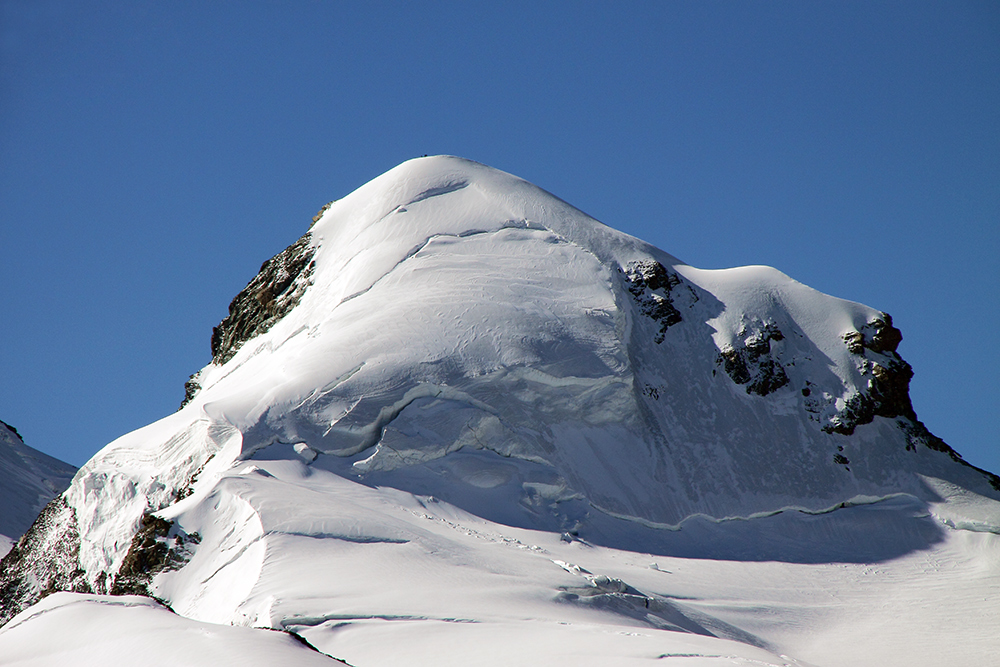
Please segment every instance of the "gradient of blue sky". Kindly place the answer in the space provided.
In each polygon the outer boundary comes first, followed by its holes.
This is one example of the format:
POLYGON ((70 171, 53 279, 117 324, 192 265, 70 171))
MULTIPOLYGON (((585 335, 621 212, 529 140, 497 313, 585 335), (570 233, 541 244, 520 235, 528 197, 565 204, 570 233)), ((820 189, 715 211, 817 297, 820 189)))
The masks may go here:
POLYGON ((1000 439, 993 424, 1000 391, 997 334, 1000 324, 1000 6, 997 2, 573 2, 435 3, 259 2, 60 2, 53 0, 0 0, 0 307, 2 311, 0 418, 16 425, 29 444, 78 465, 111 439, 174 411, 187 375, 209 362, 209 333, 260 263, 303 234, 317 208, 412 156, 445 153, 468 157, 527 178, 614 227, 634 234, 701 268, 767 263, 820 290, 890 312, 905 335, 899 352, 916 368, 911 392, 919 418, 973 463, 1000 472, 1000 439))

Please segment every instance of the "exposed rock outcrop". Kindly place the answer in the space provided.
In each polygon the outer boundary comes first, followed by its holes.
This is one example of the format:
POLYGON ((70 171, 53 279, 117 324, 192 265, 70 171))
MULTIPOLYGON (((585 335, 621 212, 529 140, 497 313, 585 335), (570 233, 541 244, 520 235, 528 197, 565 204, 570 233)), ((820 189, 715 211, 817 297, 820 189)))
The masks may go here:
POLYGON ((48 504, 31 527, 0 563, 0 625, 44 596, 56 591, 93 592, 79 561, 80 540, 75 512, 62 495, 48 504))
POLYGON ((267 330, 295 307, 310 284, 314 265, 313 260, 315 249, 311 243, 311 234, 307 232, 301 238, 274 257, 263 263, 259 272, 232 301, 229 306, 229 314, 213 331, 211 341, 213 362, 220 365, 231 359, 245 342, 267 330))
POLYGON ((912 368, 895 351, 902 338, 901 332, 892 325, 892 318, 883 312, 881 317, 870 321, 859 330, 846 333, 843 338, 850 352, 856 356, 855 362, 863 377, 867 378, 867 391, 860 391, 847 399, 844 409, 823 428, 828 432, 850 435, 858 425, 870 423, 876 416, 892 418, 901 416, 911 420, 916 419, 908 392, 913 373, 912 368))
MULTIPOLYGON (((218 365, 224 364, 232 358, 246 341, 267 331, 297 305, 305 291, 312 282, 315 248, 311 242, 311 232, 307 232, 294 243, 261 265, 260 271, 230 303, 227 317, 212 330, 211 342, 212 362, 218 365)), ((199 372, 191 375, 184 385, 185 394, 178 409, 184 408, 200 392, 199 372)), ((314 225, 333 203, 329 201, 313 218, 314 225)))
POLYGON ((681 279, 676 273, 669 271, 660 263, 651 260, 647 261, 630 262, 624 273, 628 284, 628 289, 642 313, 661 326, 653 339, 659 345, 665 338, 666 331, 672 326, 682 321, 681 312, 674 306, 671 291, 681 284, 681 279))
POLYGON ((893 326, 891 315, 882 312, 882 317, 870 321, 858 331, 845 333, 843 337, 850 351, 855 354, 862 355, 866 349, 876 353, 895 352, 902 339, 901 331, 893 326))
POLYGON ((720 350, 719 361, 732 380, 739 385, 746 385, 747 393, 765 396, 788 384, 789 380, 780 362, 772 355, 771 342, 784 340, 784 336, 773 322, 756 322, 739 330, 737 344, 727 346, 720 350))
POLYGON ((199 380, 200 372, 190 375, 188 380, 184 384, 185 395, 178 409, 179 410, 185 407, 189 403, 191 402, 201 388, 199 380))
POLYGON ((191 548, 200 542, 200 536, 196 533, 188 535, 176 528, 174 524, 151 513, 143 515, 139 529, 134 536, 129 550, 117 574, 109 592, 113 595, 140 595, 151 596, 148 587, 155 575, 162 571, 181 568, 191 557, 191 548))
MULTIPOLYGON (((154 512, 155 506, 143 514, 132 536, 129 549, 117 571, 103 571, 89 578, 81 565, 80 552, 81 543, 76 512, 62 494, 47 505, 25 534, 0 563, 0 625, 48 594, 59 591, 121 595, 149 595, 148 586, 157 573, 180 568, 190 559, 201 538, 197 532, 187 533, 178 526, 157 516, 154 512)), ((194 484, 212 454, 193 472, 184 484, 172 490, 165 488, 167 500, 158 503, 160 508, 190 495, 194 484)))

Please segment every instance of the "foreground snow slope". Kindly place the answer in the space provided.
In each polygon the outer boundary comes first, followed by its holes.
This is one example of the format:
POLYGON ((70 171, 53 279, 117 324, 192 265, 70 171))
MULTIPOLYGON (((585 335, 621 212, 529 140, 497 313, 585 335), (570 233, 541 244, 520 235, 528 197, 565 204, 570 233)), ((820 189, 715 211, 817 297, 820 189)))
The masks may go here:
POLYGON ((885 313, 819 293, 766 266, 705 272, 607 227, 523 180, 459 158, 435 157, 405 163, 323 210, 308 234, 263 266, 212 336, 214 361, 189 381, 187 403, 178 413, 114 441, 92 459, 0 568, 0 613, 9 618, 47 589, 156 595, 182 616, 203 622, 295 630, 323 651, 357 665, 396 664, 477 664, 626 664, 684 655, 697 664, 938 664, 960 654, 974 663, 995 652, 1000 479, 970 466, 918 422, 906 394, 911 370, 895 351, 901 336, 885 313), (933 627, 946 628, 955 642, 931 641, 933 627))
POLYGON ((13 619, 0 632, 0 653, 3 665, 16 665, 20 667, 57 665, 102 666, 108 667, 140 664, 146 667, 172 667, 178 665, 216 667, 228 665, 244 667, 290 665, 333 667, 341 663, 311 649, 287 634, 258 632, 247 629, 201 623, 177 616, 149 598, 129 596, 109 597, 57 592, 13 619))
MULTIPOLYGON (((249 631, 228 624, 295 631, 318 649, 358 667, 402 664, 432 667, 472 665, 544 665, 589 666, 662 664, 667 657, 687 665, 815 665, 830 667, 868 665, 987 665, 1000 650, 1000 540, 996 533, 950 528, 937 506, 925 507, 910 496, 813 517, 791 512, 757 520, 687 525, 673 536, 706 556, 683 557, 601 547, 550 532, 513 528, 478 518, 442 501, 386 488, 372 488, 293 460, 242 461, 215 481, 210 492, 191 496, 163 514, 175 520, 173 536, 200 534, 201 542, 186 566, 157 574, 151 588, 181 616, 172 616, 150 601, 142 614, 127 613, 141 598, 51 595, 0 629, 0 653, 17 665, 63 665, 67 655, 84 664, 133 664, 127 660, 105 661, 107 656, 128 656, 137 641, 173 647, 165 655, 192 657, 187 664, 205 664, 232 650, 230 664, 269 664, 314 664, 311 655, 257 653, 249 631), (716 545, 781 546, 789 560, 712 557, 716 545), (883 560, 878 552, 894 554, 897 540, 926 533, 937 535, 934 544, 883 560), (827 558, 823 550, 845 541, 849 550, 868 547, 864 563, 827 558), (205 653, 200 642, 211 639, 214 653, 205 653), (52 634, 59 642, 37 641, 52 634)), ((261 631, 265 642, 277 642, 276 633, 261 631)))
POLYGON ((13 543, 29 528, 41 509, 57 495, 67 488, 75 471, 73 467, 25 445, 15 430, 4 422, 0 422, 0 509, 0 556, 6 554, 13 543))
POLYGON ((320 649, 358 666, 396 664, 403 654, 412 665, 510 664, 578 665, 645 664, 666 655, 703 656, 703 664, 902 665, 986 664, 1000 647, 996 631, 1000 616, 1000 540, 995 533, 947 528, 937 510, 907 496, 815 517, 792 512, 749 522, 691 522, 670 535, 679 552, 701 553, 684 557, 602 547, 551 532, 518 529, 483 520, 435 498, 364 485, 292 460, 257 461, 240 463, 201 500, 194 496, 166 513, 184 533, 200 532, 203 542, 186 567, 157 576, 153 589, 180 613, 198 619, 294 630, 320 649), (241 542, 233 538, 234 521, 215 521, 252 508, 255 517, 241 542), (777 550, 759 559, 753 549, 777 550))

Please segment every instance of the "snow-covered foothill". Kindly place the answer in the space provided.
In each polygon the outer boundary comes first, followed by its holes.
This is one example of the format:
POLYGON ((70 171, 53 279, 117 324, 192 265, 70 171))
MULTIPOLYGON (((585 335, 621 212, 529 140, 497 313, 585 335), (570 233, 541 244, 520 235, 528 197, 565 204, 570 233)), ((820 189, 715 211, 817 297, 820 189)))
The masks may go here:
MULTIPOLYGON (((766 266, 705 272, 603 224, 521 179, 457 157, 410 160, 327 207, 304 237, 261 269, 213 335, 214 362, 193 376, 181 411, 110 443, 78 472, 57 513, 79 536, 61 556, 75 561, 75 580, 47 579, 42 545, 0 573, 18 592, 0 610, 11 615, 51 586, 101 593, 149 593, 191 621, 294 631, 322 651, 357 665, 639 664, 671 658, 694 664, 816 665, 980 663, 998 652, 1000 478, 970 466, 918 422, 906 393, 911 370, 895 351, 901 336, 886 313, 817 292, 766 266)), ((54 528, 36 524, 31 544, 52 544, 54 528)))

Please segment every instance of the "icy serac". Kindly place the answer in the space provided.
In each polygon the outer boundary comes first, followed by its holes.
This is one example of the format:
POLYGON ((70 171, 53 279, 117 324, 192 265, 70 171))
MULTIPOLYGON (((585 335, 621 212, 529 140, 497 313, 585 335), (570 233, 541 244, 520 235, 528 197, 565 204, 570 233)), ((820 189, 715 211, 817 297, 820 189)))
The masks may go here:
POLYGON ((68 487, 75 471, 74 467, 25 445, 17 431, 11 426, 0 420, 0 509, 0 556, 6 554, 14 543, 31 525, 43 507, 68 487))
MULTIPOLYGON (((917 420, 907 394, 911 370, 895 351, 901 336, 886 313, 816 292, 767 266, 703 271, 608 227, 522 179, 460 158, 436 157, 408 161, 324 209, 305 236, 270 261, 236 299, 212 337, 213 362, 190 378, 180 411, 109 444, 79 471, 71 486, 25 537, 27 546, 0 566, 0 612, 6 620, 49 590, 154 595, 191 620, 294 630, 331 655, 362 661, 385 657, 378 647, 408 646, 407 664, 464 664, 463 648, 517 636, 528 656, 559 655, 560 644, 579 646, 573 665, 662 658, 661 635, 598 640, 584 628, 635 627, 667 632, 676 655, 738 656, 748 664, 802 664, 782 654, 821 630, 802 619, 797 640, 783 614, 771 607, 772 620, 685 603, 663 591, 664 571, 648 554, 745 563, 831 564, 899 560, 939 545, 954 547, 953 532, 995 548, 1000 525, 1000 478, 967 464, 917 420), (63 564, 54 576, 48 547, 58 541, 63 564)), ((886 645, 932 656, 902 628, 886 645)), ((845 591, 858 583, 832 567, 816 577, 845 591)), ((790 609, 828 603, 797 598, 779 603, 790 609)), ((818 583, 797 566, 804 591, 818 583)), ((995 583, 994 569, 969 569, 995 583)), ((792 577, 792 567, 766 577, 792 577)))

